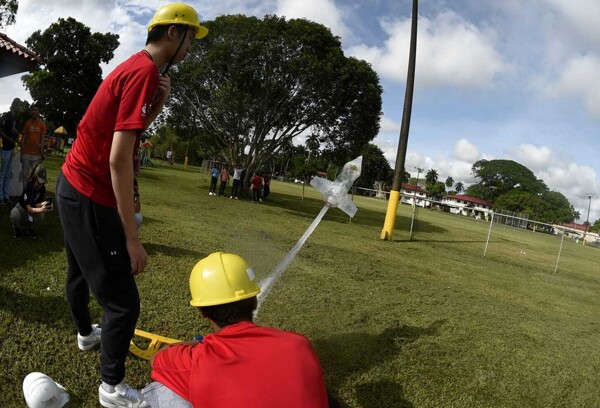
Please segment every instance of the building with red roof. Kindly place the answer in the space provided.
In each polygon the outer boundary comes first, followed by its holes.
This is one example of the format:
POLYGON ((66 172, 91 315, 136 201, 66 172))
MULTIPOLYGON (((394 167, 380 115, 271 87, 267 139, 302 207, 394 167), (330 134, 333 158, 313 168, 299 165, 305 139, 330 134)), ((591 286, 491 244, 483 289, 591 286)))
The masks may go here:
POLYGON ((20 45, 3 33, 0 33, 0 77, 10 76, 19 73, 33 70, 41 61, 39 57, 24 46, 20 45))
POLYGON ((460 214, 466 216, 479 217, 487 219, 492 210, 492 201, 480 199, 474 197, 463 195, 455 195, 453 196, 444 196, 440 204, 440 208, 444 211, 450 212, 454 214, 460 214))

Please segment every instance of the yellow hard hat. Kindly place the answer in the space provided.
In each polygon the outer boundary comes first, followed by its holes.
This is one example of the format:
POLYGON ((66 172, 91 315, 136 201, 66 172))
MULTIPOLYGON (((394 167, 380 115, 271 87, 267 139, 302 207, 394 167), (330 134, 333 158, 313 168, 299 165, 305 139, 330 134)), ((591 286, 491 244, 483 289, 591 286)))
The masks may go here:
POLYGON ((189 285, 192 298, 190 304, 197 307, 218 305, 235 302, 255 296, 261 291, 256 283, 254 273, 245 260, 238 255, 220 252, 215 252, 198 262, 191 272, 189 285))
POLYGON ((181 24, 196 28, 196 33, 195 38, 200 39, 204 37, 208 34, 208 29, 200 25, 198 15, 193 7, 183 3, 172 3, 161 7, 157 10, 148 27, 148 31, 151 31, 156 25, 161 25, 181 24))

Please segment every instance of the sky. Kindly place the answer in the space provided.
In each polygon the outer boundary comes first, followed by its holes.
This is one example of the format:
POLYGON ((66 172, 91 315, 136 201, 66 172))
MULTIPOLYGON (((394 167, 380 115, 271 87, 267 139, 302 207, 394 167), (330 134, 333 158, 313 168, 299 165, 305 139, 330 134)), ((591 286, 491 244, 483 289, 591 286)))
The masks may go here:
MULTIPOLYGON (((421 0, 419 4, 415 88, 405 170, 416 176, 416 168, 436 169, 442 182, 448 177, 468 185, 477 181, 471 173, 472 164, 479 159, 507 159, 517 161, 530 169, 553 190, 563 193, 581 214, 580 223, 586 220, 590 203, 590 223, 600 218, 600 162, 597 158, 600 143, 600 0, 421 0), (589 200, 588 193, 598 194, 589 200)), ((305 18, 325 25, 341 39, 345 55, 367 60, 379 75, 383 89, 383 113, 380 132, 374 140, 394 168, 402 118, 409 52, 412 0, 223 0, 216 2, 188 1, 199 13, 201 20, 211 20, 220 15, 239 13, 261 17, 268 13, 293 18, 305 18)), ((36 30, 44 30, 61 17, 73 17, 98 32, 120 34, 120 45, 113 60, 102 68, 105 74, 144 45, 147 25, 156 9, 167 2, 152 0, 20 0, 15 24, 4 29, 7 35, 21 44, 36 30)), ((0 78, 0 111, 6 111, 14 97, 31 100, 18 75, 0 78)))

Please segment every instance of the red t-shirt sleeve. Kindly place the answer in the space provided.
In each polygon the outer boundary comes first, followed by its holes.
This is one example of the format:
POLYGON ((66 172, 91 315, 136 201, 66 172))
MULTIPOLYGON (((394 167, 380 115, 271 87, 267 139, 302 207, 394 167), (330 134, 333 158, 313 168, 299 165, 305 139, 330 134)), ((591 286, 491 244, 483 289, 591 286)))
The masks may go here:
POLYGON ((146 122, 147 114, 150 109, 150 103, 155 93, 158 81, 158 72, 155 65, 153 63, 141 65, 138 69, 132 70, 130 74, 125 78, 122 87, 122 92, 115 125, 115 131, 124 130, 142 130, 146 128, 146 122))
POLYGON ((178 345, 168 348, 155 355, 153 362, 153 370, 151 376, 152 379, 161 383, 189 402, 191 398, 190 391, 190 385, 193 357, 193 347, 200 346, 178 345))

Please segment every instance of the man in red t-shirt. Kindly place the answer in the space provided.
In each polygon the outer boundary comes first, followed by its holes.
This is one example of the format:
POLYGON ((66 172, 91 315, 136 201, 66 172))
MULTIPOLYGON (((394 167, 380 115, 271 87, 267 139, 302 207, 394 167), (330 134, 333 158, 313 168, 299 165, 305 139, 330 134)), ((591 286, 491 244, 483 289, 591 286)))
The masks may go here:
POLYGON ((257 305, 257 294, 261 291, 256 284, 253 271, 241 257, 233 254, 218 252, 210 255, 196 264, 190 276, 191 305, 198 307, 201 315, 208 319, 214 333, 206 336, 200 341, 190 341, 166 347, 152 357, 152 379, 156 381, 142 391, 144 397, 154 408, 207 407, 230 408, 325 408, 329 406, 338 406, 336 401, 328 397, 319 360, 308 339, 297 333, 259 326, 252 322, 253 313, 257 305))
POLYGON ((56 199, 63 228, 68 263, 66 293, 72 317, 78 330, 77 343, 80 350, 89 350, 101 344, 101 371, 102 383, 99 388, 100 405, 107 407, 147 407, 138 393, 123 382, 125 374, 125 360, 140 310, 140 300, 134 276, 144 271, 148 256, 138 237, 134 213, 134 158, 140 135, 160 113, 170 93, 170 78, 165 74, 170 66, 183 60, 194 38, 203 38, 209 31, 200 25, 196 11, 190 6, 180 3, 175 3, 160 7, 150 24, 145 48, 122 63, 104 79, 77 128, 77 138, 57 180, 56 199), (102 329, 92 324, 88 307, 90 289, 104 312, 102 329), (158 69, 166 65, 161 77, 158 69))

